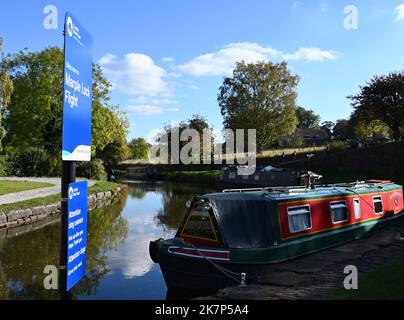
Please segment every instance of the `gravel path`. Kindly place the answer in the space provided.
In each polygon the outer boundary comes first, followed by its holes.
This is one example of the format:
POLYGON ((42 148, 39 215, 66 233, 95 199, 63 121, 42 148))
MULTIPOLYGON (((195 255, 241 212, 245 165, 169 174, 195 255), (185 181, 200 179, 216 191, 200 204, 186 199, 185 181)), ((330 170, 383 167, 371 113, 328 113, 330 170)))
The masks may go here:
MULTIPOLYGON (((55 186, 49 187, 36 189, 13 193, 8 194, 0 196, 0 205, 13 203, 27 200, 36 198, 44 197, 60 193, 61 187, 61 178, 44 178, 12 177, 1 177, 0 180, 19 181, 41 182, 53 184, 55 186)), ((88 181, 88 186, 92 186, 96 183, 93 181, 88 181)))

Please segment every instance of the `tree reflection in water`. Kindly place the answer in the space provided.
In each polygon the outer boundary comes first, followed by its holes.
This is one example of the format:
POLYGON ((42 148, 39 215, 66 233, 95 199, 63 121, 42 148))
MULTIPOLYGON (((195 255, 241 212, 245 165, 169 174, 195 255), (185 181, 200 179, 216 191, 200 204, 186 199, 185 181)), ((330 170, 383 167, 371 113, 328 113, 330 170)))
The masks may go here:
POLYGON ((158 187, 157 187, 163 198, 163 207, 158 212, 156 218, 156 223, 164 228, 169 229, 178 228, 182 221, 186 212, 186 202, 195 196, 213 192, 215 192, 214 188, 208 186, 174 183, 169 183, 158 187))
MULTIPOLYGON (((129 184, 128 193, 118 202, 108 207, 92 211, 89 215, 86 276, 72 289, 73 298, 136 298, 142 299, 146 297, 160 299, 165 296, 166 285, 159 269, 151 260, 148 251, 149 241, 162 237, 172 237, 186 212, 186 201, 197 195, 216 191, 211 187, 181 183, 147 182, 134 182, 129 184)), ((54 223, 44 227, 1 240, 4 236, 4 230, 0 230, 0 299, 59 299, 59 291, 43 289, 43 281, 46 276, 43 272, 45 265, 58 265, 59 257, 60 223, 54 223)), ((18 230, 14 228, 12 233, 18 234, 18 230)))
MULTIPOLYGON (((55 223, 39 229, 0 241, 0 299, 59 299, 59 294, 57 290, 47 290, 42 286, 45 276, 43 272, 45 265, 53 265, 58 266, 59 258, 60 223, 55 223)), ((72 296, 94 294, 101 280, 109 271, 106 267, 106 259, 105 252, 111 250, 124 241, 128 233, 128 222, 120 216, 122 209, 125 204, 127 195, 123 194, 122 199, 110 206, 89 212, 87 248, 86 275, 72 290, 72 296)))

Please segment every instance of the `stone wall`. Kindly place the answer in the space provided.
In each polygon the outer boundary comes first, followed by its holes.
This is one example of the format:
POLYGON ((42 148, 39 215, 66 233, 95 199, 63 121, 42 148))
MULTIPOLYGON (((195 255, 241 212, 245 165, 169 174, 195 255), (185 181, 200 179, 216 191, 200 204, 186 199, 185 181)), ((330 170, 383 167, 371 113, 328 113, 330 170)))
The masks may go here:
MULTIPOLYGON (((24 225, 34 223, 37 221, 60 214, 61 208, 61 203, 56 203, 47 205, 34 207, 20 210, 14 210, 7 212, 0 212, 0 230, 2 229, 24 225)), ((88 197, 88 207, 89 211, 106 206, 110 205, 113 200, 120 198, 122 190, 122 186, 118 186, 114 191, 101 192, 96 194, 90 194, 88 197)))

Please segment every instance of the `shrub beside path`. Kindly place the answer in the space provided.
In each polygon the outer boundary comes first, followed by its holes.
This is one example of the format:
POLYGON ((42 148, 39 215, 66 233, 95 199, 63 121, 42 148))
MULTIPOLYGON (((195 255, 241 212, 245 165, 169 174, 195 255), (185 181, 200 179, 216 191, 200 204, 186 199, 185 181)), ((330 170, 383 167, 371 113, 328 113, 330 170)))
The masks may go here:
MULTIPOLYGON (((37 198, 45 197, 56 194, 60 193, 61 189, 61 178, 49 178, 19 177, 0 177, 0 180, 19 181, 41 182, 53 184, 55 186, 50 187, 34 189, 15 193, 11 193, 4 195, 0 196, 0 205, 8 204, 37 198)), ((93 181, 88 181, 89 187, 94 185, 96 183, 93 181)))

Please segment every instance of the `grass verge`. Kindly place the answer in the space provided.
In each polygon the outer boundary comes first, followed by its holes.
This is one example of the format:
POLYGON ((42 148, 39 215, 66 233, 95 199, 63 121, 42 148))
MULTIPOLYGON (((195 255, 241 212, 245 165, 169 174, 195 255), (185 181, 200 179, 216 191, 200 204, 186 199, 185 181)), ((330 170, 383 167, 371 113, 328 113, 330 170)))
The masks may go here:
MULTIPOLYGON (((7 212, 14 210, 20 210, 38 206, 48 205, 60 202, 60 194, 57 194, 44 197, 36 198, 19 202, 1 205, 0 206, 0 211, 7 212)), ((118 184, 111 182, 101 181, 97 181, 95 185, 89 188, 89 194, 94 194, 100 192, 115 191, 118 186, 118 184)))
POLYGON ((328 296, 328 299, 337 300, 388 300, 395 299, 393 300, 404 299, 404 278, 403 274, 404 266, 404 259, 403 259, 396 262, 390 263, 383 266, 374 271, 367 274, 360 278, 358 282, 358 290, 351 290, 339 289, 328 296))
POLYGON ((6 194, 13 193, 30 190, 41 188, 51 187, 55 185, 51 184, 38 182, 24 181, 0 180, 0 195, 4 195, 6 194))

